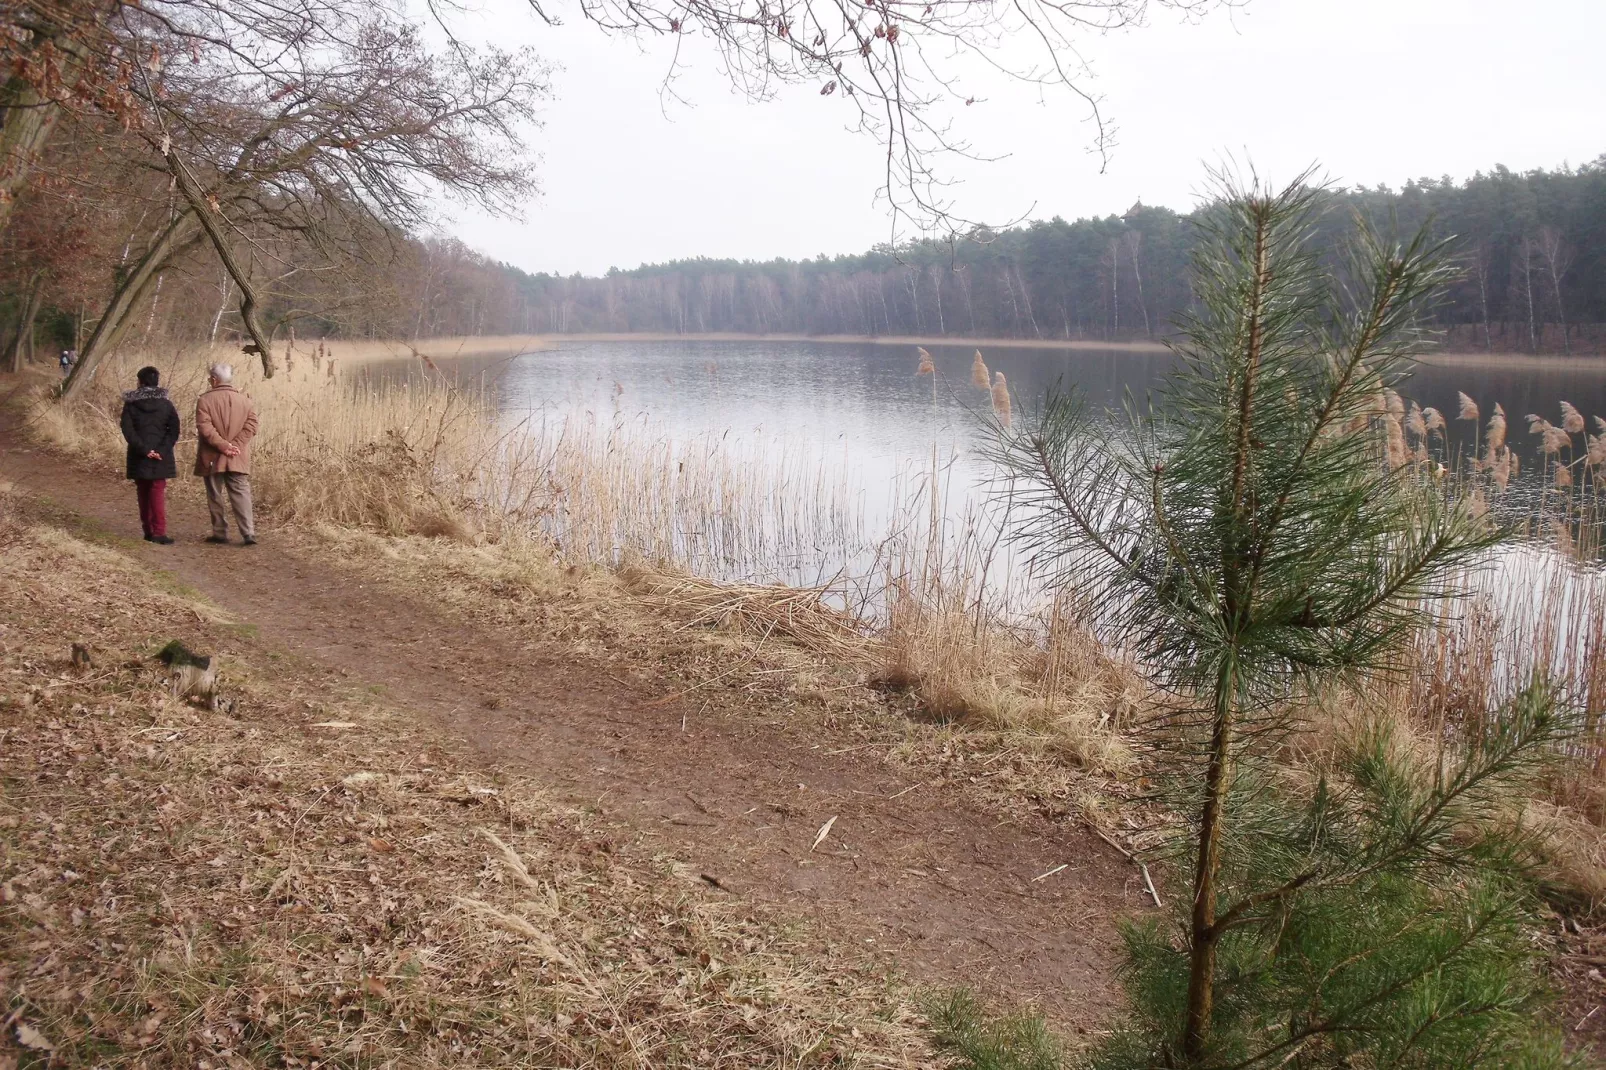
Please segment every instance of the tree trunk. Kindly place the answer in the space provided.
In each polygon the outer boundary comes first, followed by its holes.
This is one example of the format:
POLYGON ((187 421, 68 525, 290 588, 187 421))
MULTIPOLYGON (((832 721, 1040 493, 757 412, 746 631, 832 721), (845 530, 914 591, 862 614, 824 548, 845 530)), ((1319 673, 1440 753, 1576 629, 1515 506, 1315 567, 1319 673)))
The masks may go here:
MULTIPOLYGON (((58 101, 40 93, 35 82, 16 69, 0 88, 0 231, 4 231, 17 198, 26 185, 31 167, 46 143, 62 110, 58 101)), ((82 69, 86 50, 72 37, 72 30, 44 22, 30 26, 26 17, 21 21, 31 36, 25 65, 37 64, 59 91, 69 91, 76 84, 82 69)), ((114 12, 116 4, 86 4, 87 22, 98 25, 114 12)))
POLYGON ((1231 783, 1231 740, 1237 683, 1232 665, 1224 666, 1216 687, 1216 706, 1198 842, 1198 852, 1191 917, 1190 950, 1190 973, 1182 1051, 1188 1065, 1198 1064, 1209 1051, 1217 943, 1216 918, 1217 888, 1224 805, 1231 783))
POLYGON ((250 336, 258 351, 265 378, 273 378, 274 363, 269 339, 263 332, 257 318, 258 298, 254 286, 235 258, 232 247, 220 224, 221 212, 214 208, 217 200, 204 197, 187 168, 181 162, 176 151, 167 152, 169 169, 179 190, 183 195, 241 294, 240 315, 250 336))
POLYGON ((53 129, 59 113, 59 106, 43 97, 21 77, 13 77, 0 90, 0 107, 3 111, 3 118, 0 122, 0 231, 5 228, 17 197, 26 185, 30 170, 53 129))
POLYGON ((1119 333, 1119 244, 1112 239, 1110 246, 1112 291, 1112 325, 1111 340, 1117 340, 1119 333))
POLYGON ((159 304, 160 294, 165 278, 165 273, 159 272, 157 277, 146 325, 141 341, 142 346, 147 345, 154 326, 159 304))
POLYGON ((1571 354, 1570 344, 1564 308, 1556 255, 1547 251, 1547 265, 1556 301, 1558 320, 1562 334, 1564 351, 1567 355, 1571 354))
POLYGON ((1477 273, 1479 289, 1481 317, 1486 344, 1486 352, 1492 353, 1493 349, 1489 315, 1487 287, 1487 277, 1488 265, 1486 256, 1481 254, 1477 266, 1477 273))
POLYGON ((1141 236, 1139 232, 1134 231, 1129 234, 1130 253, 1136 282, 1138 301, 1144 324, 1146 336, 1152 338, 1153 333, 1144 295, 1140 266, 1141 236))
POLYGON ((232 278, 225 271, 223 280, 222 293, 219 307, 214 317, 209 337, 209 347, 215 346, 216 340, 222 317, 226 311, 233 288, 232 278))
POLYGON ((185 211, 174 217, 119 285, 82 350, 75 366, 63 385, 60 396, 62 400, 71 400, 80 394, 92 381, 101 361, 121 339, 130 322, 130 314, 160 271, 180 253, 194 246, 201 238, 200 225, 193 211, 185 211))
POLYGON ((1031 326, 1034 336, 1041 340, 1042 333, 1037 323, 1031 302, 1029 290, 1017 265, 1014 269, 1016 283, 1021 295, 1021 300, 1025 308, 1027 321, 1031 326))
POLYGON ((1522 263, 1530 344, 1530 352, 1538 353, 1538 339, 1536 331, 1535 312, 1534 308, 1531 264, 1533 252, 1531 239, 1524 238, 1522 249, 1522 263))
POLYGON ((32 337, 44 287, 45 273, 43 269, 37 269, 30 280, 16 332, 8 344, 5 354, 0 359, 0 370, 14 374, 21 372, 25 348, 31 362, 32 356, 32 337))

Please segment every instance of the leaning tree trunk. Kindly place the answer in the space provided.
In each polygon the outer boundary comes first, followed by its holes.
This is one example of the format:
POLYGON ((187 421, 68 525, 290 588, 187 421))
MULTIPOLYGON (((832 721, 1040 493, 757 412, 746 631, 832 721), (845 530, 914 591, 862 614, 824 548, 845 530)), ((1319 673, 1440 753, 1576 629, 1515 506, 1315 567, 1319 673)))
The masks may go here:
POLYGON ((21 372, 25 348, 31 361, 32 355, 31 341, 44 287, 45 272, 40 269, 35 271, 29 283, 16 332, 9 342, 4 355, 0 357, 0 370, 14 374, 21 372))
MULTIPOLYGON (((58 93, 71 90, 81 74, 85 52, 83 44, 71 38, 71 30, 43 23, 26 27, 32 38, 25 58, 0 87, 0 231, 4 230, 17 197, 26 185, 31 167, 46 143, 62 110, 56 98, 39 91, 41 82, 54 86, 58 93)), ((113 9, 107 5, 92 5, 90 17, 95 23, 105 19, 113 9)))
POLYGON ((16 199, 25 186, 32 166, 53 129, 60 110, 58 105, 39 94, 36 89, 21 77, 12 77, 0 90, 0 144, 0 230, 4 230, 16 199))
POLYGON ((241 291, 240 315, 259 355, 265 379, 273 377, 275 369, 268 336, 263 332, 257 317, 258 299, 254 285, 235 257, 232 245, 220 224, 223 218, 215 197, 208 198, 200 189, 190 171, 181 161, 176 151, 164 144, 170 171, 177 186, 197 218, 227 271, 241 291))
POLYGON ((122 338, 131 321, 131 314, 162 269, 174 258, 197 243, 201 236, 200 224, 193 211, 187 210, 176 215, 117 288, 90 337, 84 345, 77 362, 61 389, 61 400, 73 400, 92 382, 100 363, 122 338))

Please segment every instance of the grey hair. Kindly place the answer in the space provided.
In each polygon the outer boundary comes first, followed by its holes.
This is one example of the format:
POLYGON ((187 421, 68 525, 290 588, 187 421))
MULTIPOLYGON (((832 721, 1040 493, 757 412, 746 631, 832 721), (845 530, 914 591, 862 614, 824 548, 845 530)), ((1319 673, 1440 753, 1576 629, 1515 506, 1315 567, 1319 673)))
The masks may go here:
POLYGON ((209 375, 220 383, 229 384, 232 380, 233 370, 231 365, 226 363, 215 363, 210 366, 209 371, 209 375))

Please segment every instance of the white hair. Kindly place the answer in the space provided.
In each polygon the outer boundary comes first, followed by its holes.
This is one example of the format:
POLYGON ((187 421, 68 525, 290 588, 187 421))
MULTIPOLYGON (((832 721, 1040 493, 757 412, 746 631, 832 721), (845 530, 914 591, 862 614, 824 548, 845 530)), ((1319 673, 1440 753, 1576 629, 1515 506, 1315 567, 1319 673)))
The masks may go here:
POLYGON ((233 373, 232 366, 226 363, 217 363, 211 365, 209 369, 209 376, 220 383, 227 384, 231 382, 233 373))

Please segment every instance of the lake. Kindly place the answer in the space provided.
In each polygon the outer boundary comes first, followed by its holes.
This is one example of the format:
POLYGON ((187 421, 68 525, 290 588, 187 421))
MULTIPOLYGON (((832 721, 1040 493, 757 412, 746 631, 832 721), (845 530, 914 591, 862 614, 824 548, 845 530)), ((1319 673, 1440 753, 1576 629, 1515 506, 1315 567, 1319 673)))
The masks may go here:
MULTIPOLYGON (((588 412, 601 421, 624 420, 683 441, 714 435, 733 447, 836 468, 863 502, 867 532, 883 527, 912 474, 929 471, 934 451, 954 493, 967 495, 988 473, 973 449, 981 419, 991 411, 988 393, 971 385, 972 344, 931 345, 937 377, 915 375, 918 361, 914 346, 786 341, 557 341, 552 348, 510 357, 466 358, 443 364, 448 374, 484 382, 507 418, 542 420, 588 412)), ((1526 414, 1534 412, 1560 424, 1559 401, 1569 401, 1587 417, 1606 416, 1606 362, 1448 360, 1422 364, 1401 389, 1406 397, 1442 411, 1450 426, 1450 454, 1471 449, 1474 423, 1456 419, 1459 391, 1475 399, 1485 422, 1498 401, 1508 414, 1510 445, 1523 455, 1523 482, 1531 492, 1542 477, 1538 438, 1527 433, 1526 414)), ((1048 347, 983 349, 989 369, 1006 375, 1017 415, 1031 410, 1056 383, 1077 386, 1094 407, 1119 407, 1128 394, 1140 399, 1159 385, 1175 364, 1169 352, 1048 347)), ((385 368, 416 369, 414 361, 385 368)))
MULTIPOLYGON (((978 572, 1018 610, 1042 606, 1044 591, 1000 542, 975 537, 991 469, 976 449, 991 399, 970 381, 974 344, 931 345, 937 377, 917 376, 918 357, 912 345, 766 341, 642 341, 558 341, 550 348, 507 357, 470 357, 440 362, 445 374, 485 385, 509 425, 547 436, 574 423, 617 430, 619 441, 674 443, 680 454, 663 454, 618 497, 622 502, 695 497, 686 487, 731 479, 731 470, 759 473, 742 491, 690 509, 655 500, 652 529, 675 528, 671 558, 713 578, 809 583, 835 578, 864 579, 863 589, 886 591, 888 547, 902 538, 903 567, 921 553, 903 533, 932 531, 930 487, 937 483, 944 540, 987 553, 978 572), (644 491, 689 470, 672 457, 720 457, 727 466, 712 477, 689 477, 663 495, 644 491), (811 512, 800 504, 829 498, 811 512)), ((1523 479, 1506 496, 1517 510, 1544 490, 1539 440, 1527 433, 1527 412, 1561 423, 1559 401, 1569 401, 1587 417, 1606 416, 1606 362, 1444 360, 1423 365, 1401 388, 1406 397, 1444 412, 1451 434, 1448 453, 1471 450, 1474 424, 1456 419, 1459 391, 1476 400, 1485 422, 1498 401, 1508 414, 1510 445, 1523 455, 1523 479)), ((1580 568, 1546 539, 1496 552, 1475 581, 1499 602, 1512 650, 1530 649, 1539 635, 1558 657, 1581 655, 1594 618, 1606 610, 1606 589, 1597 570, 1580 568)), ((1046 347, 983 349, 988 366, 1008 379, 1017 416, 1032 409, 1055 383, 1077 386, 1097 408, 1150 393, 1176 365, 1168 352, 1046 347)), ((614 528, 588 536, 593 557, 614 555, 634 542, 614 528)), ((381 378, 423 375, 417 360, 369 366, 381 378)), ((589 451, 615 450, 611 440, 593 434, 589 451)), ((634 458, 635 445, 617 451, 634 458)))

